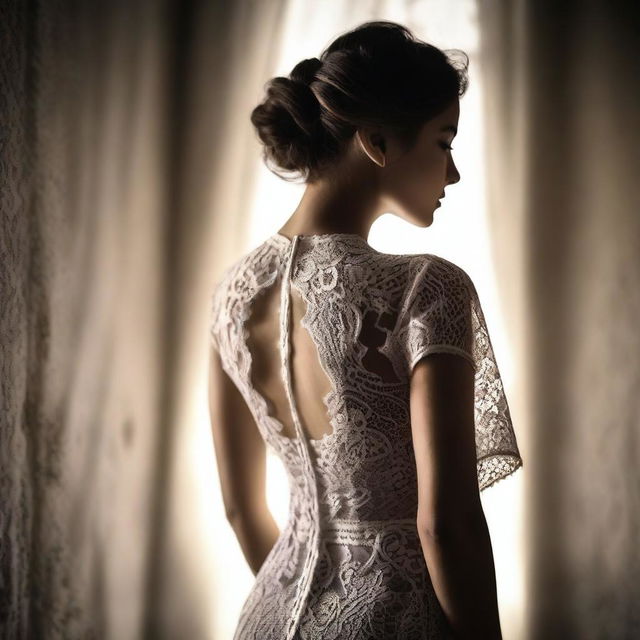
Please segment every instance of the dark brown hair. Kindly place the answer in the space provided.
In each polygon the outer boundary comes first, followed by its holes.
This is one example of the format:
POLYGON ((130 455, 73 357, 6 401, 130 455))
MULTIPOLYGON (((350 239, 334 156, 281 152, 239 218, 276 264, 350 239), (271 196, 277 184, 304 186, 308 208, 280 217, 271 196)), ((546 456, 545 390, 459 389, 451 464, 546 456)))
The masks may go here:
POLYGON ((263 158, 269 170, 285 180, 291 180, 301 175, 305 182, 312 182, 341 154, 345 142, 352 137, 360 126, 386 127, 409 150, 421 126, 444 110, 456 99, 464 94, 468 85, 468 55, 457 49, 444 51, 416 38, 407 27, 388 21, 371 21, 339 36, 316 58, 305 59, 298 63, 287 77, 276 76, 265 84, 266 97, 251 113, 251 120, 263 145, 263 158), (457 64, 451 53, 461 54, 461 60, 457 64))

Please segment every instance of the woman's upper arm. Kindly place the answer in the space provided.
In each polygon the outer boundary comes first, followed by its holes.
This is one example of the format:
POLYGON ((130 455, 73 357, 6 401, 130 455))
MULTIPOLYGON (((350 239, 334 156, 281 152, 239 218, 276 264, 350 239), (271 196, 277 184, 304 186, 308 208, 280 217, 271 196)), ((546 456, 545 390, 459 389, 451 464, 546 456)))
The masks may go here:
POLYGON ((483 516, 477 476, 476 450, 474 416, 474 368, 467 359, 456 354, 435 352, 428 355, 418 361, 411 373, 410 390, 411 427, 417 468, 418 490, 418 526, 424 531, 436 536, 444 535, 449 530, 474 524, 483 516))
POLYGON ((224 505, 229 519, 249 508, 264 508, 265 500, 266 447, 252 415, 243 397, 233 381, 223 369, 218 351, 214 347, 210 347, 209 370, 209 409, 214 446, 224 505))

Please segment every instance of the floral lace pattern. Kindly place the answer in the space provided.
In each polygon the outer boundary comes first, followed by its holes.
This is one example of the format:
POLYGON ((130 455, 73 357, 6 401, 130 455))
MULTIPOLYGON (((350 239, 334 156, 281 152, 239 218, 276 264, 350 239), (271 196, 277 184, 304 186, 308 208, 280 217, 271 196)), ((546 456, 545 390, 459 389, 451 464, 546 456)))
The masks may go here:
POLYGON ((277 233, 225 270, 212 295, 210 342, 219 353, 222 365, 242 394, 268 447, 280 457, 288 475, 290 490, 289 521, 262 566, 242 609, 233 640, 381 639, 386 638, 425 639, 450 637, 449 626, 432 587, 417 531, 417 484, 409 412, 409 383, 411 371, 420 359, 433 351, 455 353, 466 359, 475 370, 475 426, 479 489, 484 490, 522 465, 504 390, 477 293, 469 276, 458 266, 434 254, 396 255, 379 253, 357 234, 327 234, 289 238, 277 233), (267 400, 250 384, 251 354, 248 348, 246 324, 252 304, 262 291, 281 282, 280 339, 283 378, 298 438, 282 436, 282 424, 268 412, 267 400), (307 310, 301 322, 315 342, 319 358, 334 387, 323 399, 334 431, 318 440, 309 439, 302 428, 291 389, 289 300, 291 286, 302 296, 307 310))

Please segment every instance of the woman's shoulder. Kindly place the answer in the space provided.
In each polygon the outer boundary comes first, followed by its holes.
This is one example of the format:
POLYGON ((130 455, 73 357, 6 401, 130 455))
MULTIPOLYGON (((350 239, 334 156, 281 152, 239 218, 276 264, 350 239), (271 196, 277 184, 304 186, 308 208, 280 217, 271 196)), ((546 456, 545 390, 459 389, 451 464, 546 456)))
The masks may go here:
POLYGON ((219 289, 225 284, 232 280, 240 277, 244 277, 256 271, 260 265, 268 265, 272 262, 274 253, 272 249, 273 245, 269 242, 265 241, 245 252, 231 261, 221 272, 214 284, 214 289, 219 289))
POLYGON ((414 254, 412 257, 415 262, 417 268, 414 269, 415 277, 413 284, 417 286, 433 284, 439 282, 444 286, 450 285, 459 282, 467 284, 473 284, 471 277, 465 269, 453 261, 436 254, 430 253, 424 253, 422 254, 414 254))

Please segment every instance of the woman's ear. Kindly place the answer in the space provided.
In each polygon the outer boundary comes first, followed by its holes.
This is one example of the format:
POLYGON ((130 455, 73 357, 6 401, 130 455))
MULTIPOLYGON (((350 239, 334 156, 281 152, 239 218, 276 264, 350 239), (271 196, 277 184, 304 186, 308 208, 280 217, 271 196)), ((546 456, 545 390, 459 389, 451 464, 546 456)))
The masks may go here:
POLYGON ((384 137, 378 132, 370 132, 359 128, 356 132, 356 137, 361 148, 368 157, 376 164, 381 167, 384 167, 386 163, 385 153, 386 147, 384 137))

